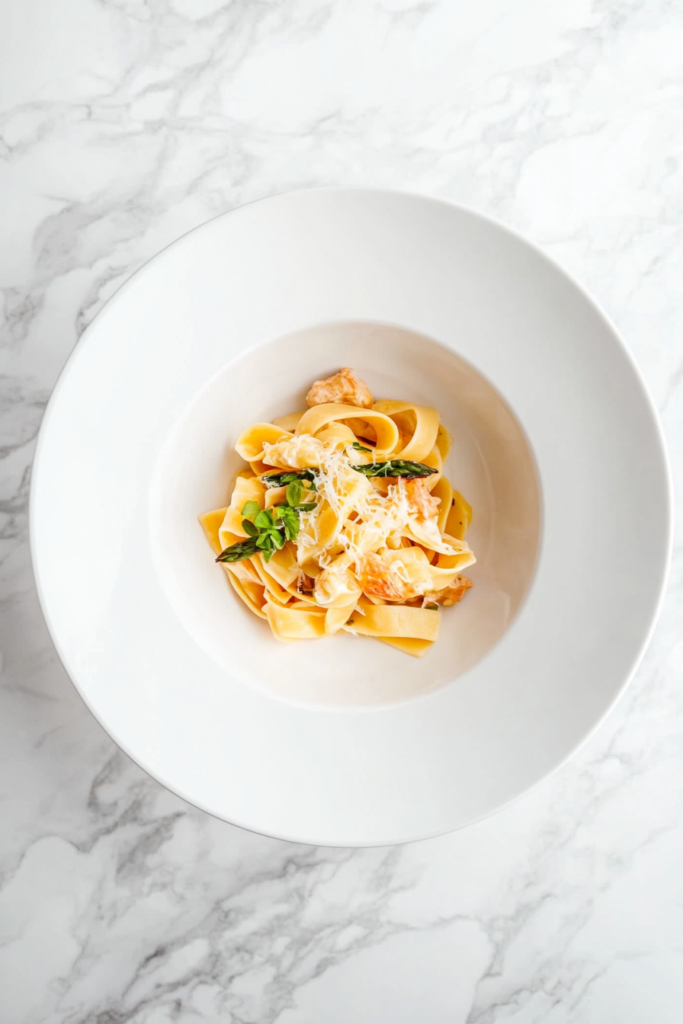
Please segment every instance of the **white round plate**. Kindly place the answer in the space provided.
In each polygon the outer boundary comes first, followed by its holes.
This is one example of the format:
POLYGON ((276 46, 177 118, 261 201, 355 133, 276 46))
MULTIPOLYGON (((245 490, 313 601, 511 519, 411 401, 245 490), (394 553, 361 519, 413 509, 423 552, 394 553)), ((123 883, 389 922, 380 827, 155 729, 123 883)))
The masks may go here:
POLYGON ((31 499, 32 553, 42 606, 60 656, 88 706, 122 748, 157 779, 192 803, 232 823, 282 838, 324 844, 373 845, 418 839, 464 826, 516 797, 563 761, 603 717, 631 675, 649 639, 662 594, 671 545, 671 487, 658 420, 634 364, 612 326, 586 294, 541 252, 498 224, 467 210, 420 197, 377 191, 330 189, 282 195, 223 216, 186 235, 139 271, 102 310, 70 358, 46 412, 35 461, 31 499), (353 366, 378 395, 436 405, 455 438, 447 474, 475 507, 469 539, 480 560, 471 572, 475 585, 460 606, 443 612, 441 638, 423 660, 415 660, 375 641, 347 636, 282 646, 237 600, 214 561, 195 517, 224 503, 238 460, 231 446, 245 425, 299 408, 309 382, 344 365, 353 366))

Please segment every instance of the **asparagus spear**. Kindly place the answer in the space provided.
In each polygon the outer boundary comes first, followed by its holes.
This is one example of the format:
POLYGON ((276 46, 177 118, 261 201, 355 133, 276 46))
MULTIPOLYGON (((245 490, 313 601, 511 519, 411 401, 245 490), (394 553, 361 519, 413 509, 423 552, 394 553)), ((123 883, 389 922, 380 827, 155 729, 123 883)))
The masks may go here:
POLYGON ((231 545, 222 551, 216 558, 216 562, 236 562, 250 557, 258 551, 256 538, 250 538, 231 545))
POLYGON ((306 481, 310 483, 313 490, 315 490, 316 474, 311 468, 298 471, 286 471, 278 473, 265 474, 261 479, 267 488, 272 488, 284 486, 296 481, 306 481))
POLYGON ((439 471, 423 463, 403 460, 390 460, 385 462, 371 463, 364 465, 353 465, 353 469, 369 477, 402 477, 408 479, 426 477, 439 471))

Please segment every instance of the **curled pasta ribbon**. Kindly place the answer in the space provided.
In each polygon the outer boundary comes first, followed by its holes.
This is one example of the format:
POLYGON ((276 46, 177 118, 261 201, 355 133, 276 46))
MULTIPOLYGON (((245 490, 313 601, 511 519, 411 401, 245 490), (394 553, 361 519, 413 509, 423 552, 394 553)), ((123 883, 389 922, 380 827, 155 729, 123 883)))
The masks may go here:
POLYGON ((264 445, 273 444, 279 441, 291 438, 294 434, 273 423, 257 423, 242 432, 235 443, 235 450, 245 461, 252 463, 262 461, 264 453, 264 445))
POLYGON ((294 432, 305 410, 304 411, 296 412, 279 417, 273 419, 272 423, 287 432, 294 432))
POLYGON ((437 522, 439 530, 442 534, 445 530, 453 499, 453 489, 449 481, 441 475, 439 479, 431 489, 432 497, 439 499, 439 510, 437 522))
POLYGON ((395 451, 399 440, 399 432, 395 422, 391 418, 380 411, 360 408, 334 403, 313 406, 302 416, 297 425, 296 434, 310 434, 316 437, 324 428, 340 421, 352 424, 349 428, 355 439, 360 436, 375 443, 375 455, 387 456, 395 451))
POLYGON ((373 405, 373 410, 390 417, 395 423, 404 443, 400 449, 392 453, 395 458, 406 460, 427 462, 426 458, 435 447, 439 429, 439 415, 436 410, 411 403, 389 400, 381 400, 373 405))
POLYGON ((266 605, 265 596, 265 588, 257 586, 257 584, 245 582, 238 577, 233 570, 226 569, 227 575, 230 583, 237 594, 248 608, 257 616, 265 619, 266 615, 264 609, 266 605))
POLYGON ((453 491, 451 505, 446 522, 445 530, 455 538, 462 539, 472 520, 472 508, 458 491, 453 491))
POLYGON ((199 515, 199 522, 203 529, 209 543, 216 556, 224 549, 219 538, 219 531, 225 517, 228 508, 220 508, 199 515))

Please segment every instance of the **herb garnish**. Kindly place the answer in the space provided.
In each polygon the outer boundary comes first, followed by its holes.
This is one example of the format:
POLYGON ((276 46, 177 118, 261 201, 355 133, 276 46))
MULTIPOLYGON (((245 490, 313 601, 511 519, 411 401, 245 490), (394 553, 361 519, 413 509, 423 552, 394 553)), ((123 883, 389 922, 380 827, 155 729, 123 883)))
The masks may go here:
POLYGON ((269 562, 274 552, 283 548, 286 542, 296 540, 300 529, 299 512, 312 510, 315 506, 316 502, 301 502, 304 492, 302 480, 296 478, 288 483, 286 494, 287 505, 277 505, 270 509, 261 509, 257 502, 253 500, 246 502, 242 509, 242 527, 250 539, 229 546, 216 558, 217 562, 236 562, 250 557, 260 550, 263 554, 265 561, 269 562))

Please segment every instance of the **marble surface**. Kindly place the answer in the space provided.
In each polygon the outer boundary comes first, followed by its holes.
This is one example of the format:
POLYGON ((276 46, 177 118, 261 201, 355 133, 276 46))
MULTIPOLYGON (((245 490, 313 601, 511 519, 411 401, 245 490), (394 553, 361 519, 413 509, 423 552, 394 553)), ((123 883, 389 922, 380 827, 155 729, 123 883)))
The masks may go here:
POLYGON ((680 1024, 683 1001, 683 555, 679 531, 666 605, 648 653, 624 699, 570 763, 512 807, 461 833, 403 848, 354 851, 300 847, 252 835, 209 818, 167 793, 123 756, 86 711, 56 658, 38 610, 27 545, 27 497, 35 436, 51 389, 78 336, 104 302, 137 266, 177 236, 221 211, 291 187, 339 183, 399 187, 464 202, 504 220, 539 243, 590 289, 622 330, 661 411, 683 507, 683 6, 663 0, 469 0, 62 0, 0 4, 0 266, 2 315, 0 823, 0 1019, 3 1024, 151 1024, 213 1022, 240 1024, 494 1024, 680 1024))

